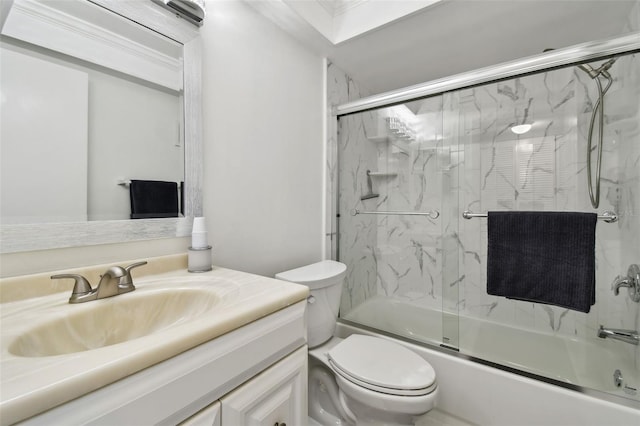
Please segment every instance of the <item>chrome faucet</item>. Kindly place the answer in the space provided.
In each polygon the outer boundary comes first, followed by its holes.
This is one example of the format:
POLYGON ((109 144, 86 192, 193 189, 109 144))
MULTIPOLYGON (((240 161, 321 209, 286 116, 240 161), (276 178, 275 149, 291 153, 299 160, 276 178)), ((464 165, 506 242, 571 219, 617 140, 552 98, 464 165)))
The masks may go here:
POLYGON ((640 339, 638 331, 632 330, 614 329, 606 328, 601 325, 598 331, 598 338, 608 338, 628 343, 635 345, 639 345, 640 339))
POLYGON ((640 302, 640 267, 636 264, 632 264, 628 269, 626 276, 617 276, 614 280, 612 284, 612 289, 615 296, 619 295, 620 288, 624 287, 628 288, 628 294, 631 300, 637 303, 640 302))
POLYGON ((133 268, 147 264, 147 261, 132 264, 124 268, 117 266, 113 266, 107 269, 101 278, 97 287, 93 290, 88 280, 81 275, 73 274, 60 274, 51 276, 51 279, 72 278, 75 282, 69 302, 70 303, 79 303, 106 298, 129 292, 135 290, 135 288, 130 272, 133 268))
POLYGON ((117 266, 109 267, 102 276, 96 289, 95 288, 96 299, 100 299, 114 296, 120 294, 118 283, 119 283, 121 278, 125 277, 128 274, 124 268, 117 266))

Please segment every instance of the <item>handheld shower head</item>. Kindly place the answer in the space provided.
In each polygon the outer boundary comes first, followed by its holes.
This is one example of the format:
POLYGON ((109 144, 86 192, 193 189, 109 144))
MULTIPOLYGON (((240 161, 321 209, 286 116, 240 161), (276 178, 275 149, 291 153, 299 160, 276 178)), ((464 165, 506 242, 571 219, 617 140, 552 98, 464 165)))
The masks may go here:
MULTIPOLYGON (((617 58, 611 58, 595 69, 590 65, 586 63, 575 66, 588 74, 597 84, 599 96, 594 105, 588 133, 587 156, 587 164, 588 190, 591 203, 594 208, 598 208, 600 193, 600 179, 603 139, 604 113, 604 96, 612 84, 613 79, 608 71, 615 62, 617 58), (599 116, 599 141, 598 145, 595 185, 592 182, 591 151, 592 151, 593 133, 596 116, 599 116), (603 90, 599 76, 603 76, 608 81, 603 90)), ((542 52, 547 52, 553 50, 552 48, 547 48, 542 52)))

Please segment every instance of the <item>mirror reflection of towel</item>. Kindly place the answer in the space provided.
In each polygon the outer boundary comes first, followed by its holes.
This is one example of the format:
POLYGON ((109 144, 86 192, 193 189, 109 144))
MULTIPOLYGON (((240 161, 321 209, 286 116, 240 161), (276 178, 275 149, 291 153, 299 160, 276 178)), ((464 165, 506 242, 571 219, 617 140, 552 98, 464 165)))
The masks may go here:
POLYGON ((595 300, 595 232, 597 217, 596 213, 564 212, 517 212, 488 212, 488 223, 487 294, 519 300, 555 305, 582 312, 588 313, 595 300))
POLYGON ((177 182, 156 181, 146 180, 132 180, 130 186, 131 214, 131 219, 178 217, 178 205, 179 195, 177 182))

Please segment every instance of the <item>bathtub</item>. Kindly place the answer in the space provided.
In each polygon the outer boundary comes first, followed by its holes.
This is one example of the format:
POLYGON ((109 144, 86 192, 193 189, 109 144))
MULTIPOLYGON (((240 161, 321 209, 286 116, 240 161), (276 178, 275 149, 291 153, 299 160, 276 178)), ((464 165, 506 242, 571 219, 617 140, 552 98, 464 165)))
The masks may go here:
POLYGON ((581 425, 640 425, 640 404, 637 390, 640 376, 631 359, 627 359, 614 352, 615 345, 599 345, 595 342, 564 338, 506 326, 488 321, 459 317, 462 357, 451 351, 436 348, 441 342, 443 316, 441 312, 412 305, 400 300, 387 298, 373 298, 354 309, 339 323, 336 334, 341 338, 356 333, 375 335, 394 340, 415 351, 432 364, 437 374, 441 397, 438 405, 440 409, 470 422, 481 425, 581 425), (612 374, 617 368, 623 373, 624 384, 621 388, 615 387, 612 374), (427 346, 413 343, 402 338, 426 342, 427 346), (385 333, 401 336, 397 339, 385 333), (598 366, 597 371, 592 371, 594 364, 598 366))

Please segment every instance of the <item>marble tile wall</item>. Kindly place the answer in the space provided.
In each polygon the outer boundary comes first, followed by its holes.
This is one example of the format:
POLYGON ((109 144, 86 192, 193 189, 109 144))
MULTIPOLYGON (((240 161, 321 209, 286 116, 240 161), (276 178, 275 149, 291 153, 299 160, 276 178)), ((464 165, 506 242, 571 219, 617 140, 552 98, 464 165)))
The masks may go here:
MULTIPOLYGON (((339 189, 340 237, 340 259, 350 267, 341 309, 343 316, 368 298, 376 296, 400 298, 411 303, 552 334, 595 339, 598 326, 638 328, 640 309, 626 297, 626 290, 614 297, 610 282, 632 263, 638 263, 640 234, 640 135, 639 94, 640 59, 634 55, 619 58, 610 71, 615 79, 605 101, 605 129, 600 208, 591 208, 586 185, 586 144, 589 122, 597 96, 596 83, 585 73, 573 67, 458 91, 410 104, 348 116, 339 121, 341 139, 336 142, 340 164, 332 169, 339 189), (461 219, 460 212, 467 209, 477 212, 496 210, 616 211, 621 216, 618 224, 597 223, 597 301, 588 315, 553 306, 522 302, 491 296, 486 294, 486 219, 461 219), (425 217, 349 215, 354 207, 361 210, 410 211, 438 210, 442 215, 436 220, 425 217), (411 140, 402 140, 389 131, 388 117, 403 117, 417 135, 411 140), (359 197, 368 191, 366 170, 397 174, 372 178, 373 188, 379 197, 363 201, 359 197), (532 130, 517 137, 509 128, 520 123, 532 123, 532 130)), ((348 77, 334 69, 330 72, 342 88, 333 93, 334 100, 352 93, 348 77)))
POLYGON ((339 196, 338 207, 340 216, 339 259, 349 267, 341 309, 343 316, 368 298, 376 295, 397 297, 409 302, 438 309, 442 307, 442 258, 441 243, 442 237, 441 220, 425 215, 418 216, 399 214, 372 215, 365 212, 420 212, 435 215, 441 212, 443 175, 439 171, 442 161, 439 155, 442 143, 442 98, 414 105, 415 113, 405 106, 390 108, 346 117, 339 120, 339 196), (390 131, 387 119, 403 116, 411 128, 406 131, 420 136, 402 136, 390 131), (378 197, 366 199, 361 197, 374 192, 378 197), (364 213, 354 216, 354 208, 364 213))
POLYGON ((328 107, 327 156, 327 211, 328 229, 335 233, 332 237, 330 258, 337 259, 347 264, 348 270, 341 300, 341 312, 347 312, 376 293, 376 229, 371 217, 363 216, 351 217, 348 211, 356 207, 351 194, 366 192, 366 169, 374 169, 377 162, 377 152, 375 146, 368 142, 366 134, 375 134, 374 126, 377 124, 373 114, 358 114, 353 121, 336 120, 331 111, 331 107, 362 98, 369 94, 361 88, 341 69, 329 62, 327 66, 327 103, 328 107), (350 165, 348 178, 338 175, 338 150, 341 163, 350 165), (338 205, 343 205, 344 209, 338 210, 338 205), (342 216, 339 224, 337 214, 342 216), (349 230, 341 233, 340 228, 349 230))
POLYGON ((411 303, 440 309, 442 297, 442 253, 440 249, 442 242, 441 217, 435 218, 442 210, 442 185, 443 175, 438 155, 442 145, 442 97, 436 97, 429 100, 406 105, 392 107, 378 111, 379 119, 384 125, 379 128, 377 171, 389 174, 373 179, 375 192, 380 194, 372 210, 401 213, 377 216, 378 294, 397 297, 411 303), (407 133, 390 131, 387 120, 399 117, 408 127, 407 133), (432 215, 408 215, 404 212, 415 212, 432 215))

